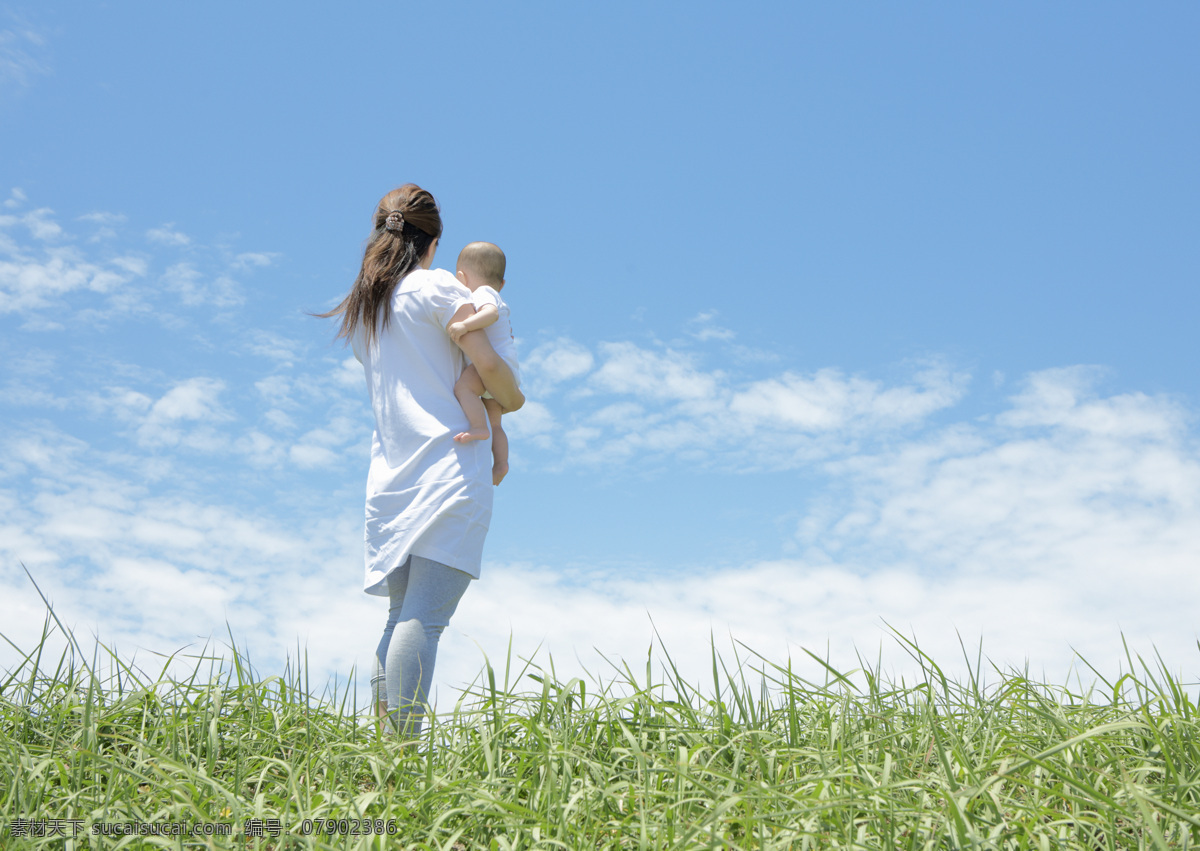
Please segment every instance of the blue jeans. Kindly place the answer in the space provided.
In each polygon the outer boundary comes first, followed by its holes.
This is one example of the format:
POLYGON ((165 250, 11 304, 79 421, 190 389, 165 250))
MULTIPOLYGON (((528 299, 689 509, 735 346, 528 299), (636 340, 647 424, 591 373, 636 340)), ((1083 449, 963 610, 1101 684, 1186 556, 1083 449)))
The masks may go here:
POLYGON ((390 600, 388 619, 376 652, 375 674, 372 678, 372 690, 378 703, 386 700, 389 716, 398 729, 411 736, 418 736, 431 685, 439 640, 472 577, 464 572, 419 556, 413 555, 387 576, 390 600))

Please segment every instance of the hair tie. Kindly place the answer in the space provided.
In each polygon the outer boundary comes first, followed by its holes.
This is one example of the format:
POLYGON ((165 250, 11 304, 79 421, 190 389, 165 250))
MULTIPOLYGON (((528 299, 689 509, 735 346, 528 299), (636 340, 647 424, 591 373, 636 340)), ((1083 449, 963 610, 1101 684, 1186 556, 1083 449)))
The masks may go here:
POLYGON ((405 221, 402 213, 398 210, 393 210, 388 215, 385 221, 385 226, 386 230, 394 232, 399 232, 403 229, 405 221))

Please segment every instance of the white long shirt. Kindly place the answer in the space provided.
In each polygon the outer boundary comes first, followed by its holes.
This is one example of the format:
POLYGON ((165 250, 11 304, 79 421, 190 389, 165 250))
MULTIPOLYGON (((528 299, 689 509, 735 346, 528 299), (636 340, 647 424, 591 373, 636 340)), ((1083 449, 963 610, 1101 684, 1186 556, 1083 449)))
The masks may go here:
POLYGON ((445 331, 459 307, 471 303, 471 293, 446 270, 416 270, 407 275, 394 290, 390 323, 369 348, 361 325, 352 342, 355 355, 363 365, 375 420, 366 493, 364 542, 366 570, 363 590, 370 594, 387 595, 386 576, 412 553, 479 577, 483 546, 492 513, 491 439, 456 444, 452 436, 470 427, 452 388, 465 365, 462 353, 445 331))

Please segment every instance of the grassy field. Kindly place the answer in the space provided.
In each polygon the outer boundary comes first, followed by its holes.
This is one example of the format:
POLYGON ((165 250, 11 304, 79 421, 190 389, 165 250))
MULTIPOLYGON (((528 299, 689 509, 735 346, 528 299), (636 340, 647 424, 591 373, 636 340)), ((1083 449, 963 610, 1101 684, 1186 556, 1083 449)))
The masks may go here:
POLYGON ((44 658, 45 641, 0 683, 0 848, 79 848, 760 849, 843 848, 1182 849, 1200 846, 1200 725, 1196 700, 1170 675, 1135 658, 1138 674, 1074 689, 996 673, 986 689, 974 675, 955 682, 910 644, 926 675, 918 683, 895 685, 866 668, 810 682, 754 656, 727 667, 714 652, 711 683, 685 684, 669 663, 623 673, 604 683, 557 680, 550 671, 487 668, 457 706, 428 723, 421 742, 405 746, 377 736, 368 714, 346 697, 315 699, 297 673, 257 680, 237 657, 211 671, 202 660, 188 678, 147 675, 110 656, 102 664, 69 664, 70 657, 44 658), (142 835, 151 829, 200 835, 142 835))

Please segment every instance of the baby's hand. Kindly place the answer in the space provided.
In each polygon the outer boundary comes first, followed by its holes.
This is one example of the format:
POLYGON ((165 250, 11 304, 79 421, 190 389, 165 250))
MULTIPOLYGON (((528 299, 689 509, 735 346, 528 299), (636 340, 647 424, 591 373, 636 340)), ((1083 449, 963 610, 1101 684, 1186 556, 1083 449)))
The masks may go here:
POLYGON ((447 330, 453 342, 457 343, 466 332, 465 324, 462 322, 454 322, 449 325, 447 330))

